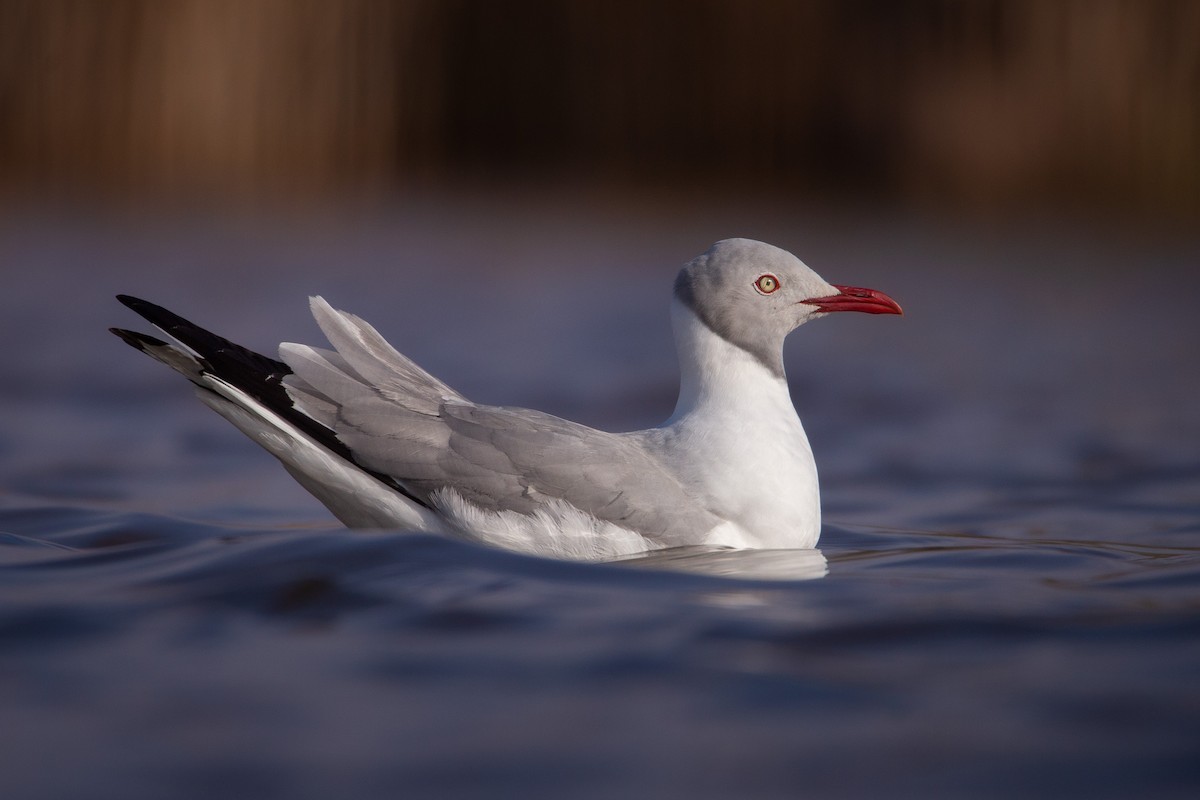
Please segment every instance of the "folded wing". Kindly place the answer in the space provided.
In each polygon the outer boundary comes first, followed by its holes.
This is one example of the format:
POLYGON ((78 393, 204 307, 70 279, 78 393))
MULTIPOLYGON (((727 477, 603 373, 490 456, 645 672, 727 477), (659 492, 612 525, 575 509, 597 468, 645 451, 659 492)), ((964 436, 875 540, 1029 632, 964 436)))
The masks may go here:
POLYGON ((533 514, 559 500, 603 521, 638 533, 660 546, 685 543, 721 521, 699 506, 680 483, 646 448, 638 436, 607 433, 534 410, 475 405, 391 347, 369 324, 352 315, 337 311, 320 298, 312 299, 313 313, 335 351, 293 344, 282 344, 279 354, 293 372, 283 382, 295 405, 334 432, 364 468, 389 476, 422 502, 437 505, 439 493, 451 491, 481 511, 533 514))

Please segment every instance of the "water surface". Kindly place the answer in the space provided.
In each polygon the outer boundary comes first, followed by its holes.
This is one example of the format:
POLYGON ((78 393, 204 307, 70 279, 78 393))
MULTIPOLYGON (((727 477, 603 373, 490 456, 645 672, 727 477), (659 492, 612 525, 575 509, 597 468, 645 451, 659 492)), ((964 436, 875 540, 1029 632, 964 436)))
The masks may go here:
POLYGON ((49 214, 9 217, 0 246, 6 273, 0 395, 0 789, 6 797, 722 797, 1193 797, 1200 786, 1200 439, 1196 241, 1023 227, 1000 231, 744 206, 692 208, 653 217, 608 205, 447 199, 407 203, 369 218, 265 221, 92 219, 49 214), (410 533, 344 531, 269 458, 190 396, 186 383, 105 333, 107 325, 136 325, 112 294, 144 295, 250 346, 268 351, 280 338, 319 342, 303 298, 314 292, 373 321, 401 349, 476 400, 536 407, 615 430, 654 424, 670 414, 676 377, 665 308, 675 267, 717 237, 751 235, 794 249, 827 279, 881 288, 905 305, 906 318, 829 319, 801 329, 787 349, 789 379, 822 469, 826 522, 817 563, 810 554, 675 553, 635 565, 554 563, 410 533))

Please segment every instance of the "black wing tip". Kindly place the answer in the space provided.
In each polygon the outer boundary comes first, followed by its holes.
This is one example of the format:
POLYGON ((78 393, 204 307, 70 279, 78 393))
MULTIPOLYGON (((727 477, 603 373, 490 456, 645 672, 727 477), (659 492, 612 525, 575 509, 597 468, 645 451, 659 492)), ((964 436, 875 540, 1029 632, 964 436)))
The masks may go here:
POLYGON ((146 300, 129 295, 119 294, 115 298, 121 303, 152 323, 164 328, 173 325, 183 325, 189 327, 198 327, 165 308, 146 300))
MULTIPOLYGON (((198 352, 202 371, 224 376, 294 424, 318 443, 422 507, 433 508, 430 504, 407 489, 396 479, 361 466, 347 445, 331 430, 296 409, 279 379, 292 372, 286 364, 255 353, 207 331, 155 304, 130 295, 118 294, 115 299, 198 352), (217 370, 209 359, 216 359, 217 370)), ((139 351, 146 352, 151 348, 172 347, 169 343, 146 334, 110 326, 109 331, 139 351)))
POLYGON ((107 329, 115 335, 131 346, 143 352, 149 347, 163 347, 168 346, 168 343, 152 336, 134 331, 113 327, 107 329))
POLYGON ((130 295, 122 294, 116 294, 116 299, 124 305, 135 310, 140 306, 152 305, 146 301, 130 295))

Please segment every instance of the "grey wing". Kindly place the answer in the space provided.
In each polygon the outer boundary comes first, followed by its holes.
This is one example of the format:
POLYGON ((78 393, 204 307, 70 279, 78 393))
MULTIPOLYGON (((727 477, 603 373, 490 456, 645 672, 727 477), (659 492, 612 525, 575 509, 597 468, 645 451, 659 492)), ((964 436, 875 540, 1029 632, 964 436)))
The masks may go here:
POLYGON ((604 521, 632 530, 658 543, 668 545, 692 541, 719 522, 696 501, 637 437, 604 432, 533 410, 448 404, 443 410, 443 418, 450 429, 449 456, 444 463, 453 470, 487 469, 488 477, 459 482, 455 488, 479 491, 475 497, 463 495, 482 507, 528 513, 547 498, 558 498, 604 521))
POLYGON ((419 415, 377 398, 342 406, 334 430, 364 467, 392 476, 416 495, 427 499, 440 489, 452 489, 465 500, 484 510, 531 513, 550 499, 560 499, 601 520, 632 530, 662 545, 689 542, 720 521, 702 509, 669 472, 634 438, 600 431, 533 410, 480 406, 461 401, 444 402, 435 416, 419 415))
POLYGON ((367 323, 331 308, 315 298, 314 313, 337 352, 289 344, 281 347, 281 356, 295 372, 285 383, 297 406, 333 430, 362 466, 393 477, 416 496, 428 501, 437 490, 450 489, 483 510, 531 513, 550 499, 560 499, 604 521, 633 530, 663 545, 688 542, 721 521, 702 508, 638 437, 604 432, 533 410, 474 405, 390 347, 367 323))

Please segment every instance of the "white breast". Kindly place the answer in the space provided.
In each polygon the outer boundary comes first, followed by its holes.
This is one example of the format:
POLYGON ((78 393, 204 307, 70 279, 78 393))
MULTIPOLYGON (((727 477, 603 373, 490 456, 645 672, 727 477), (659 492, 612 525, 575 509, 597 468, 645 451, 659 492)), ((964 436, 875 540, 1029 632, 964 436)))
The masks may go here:
POLYGON ((678 307, 676 323, 683 375, 679 405, 662 430, 665 457, 673 470, 713 512, 728 521, 708 533, 708 543, 744 547, 777 548, 805 548, 815 546, 820 532, 820 506, 816 467, 807 437, 791 402, 786 383, 749 354, 708 330, 688 309, 678 307))

